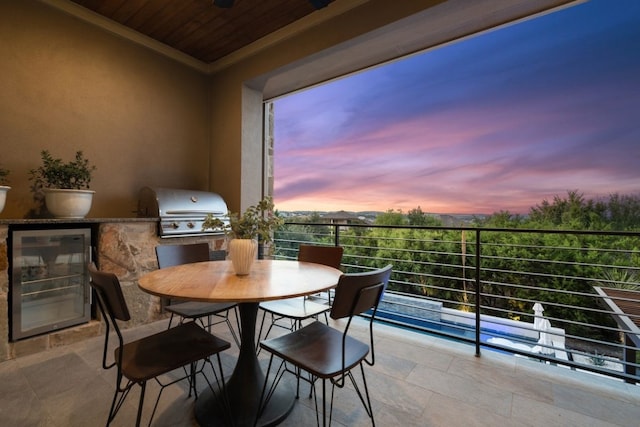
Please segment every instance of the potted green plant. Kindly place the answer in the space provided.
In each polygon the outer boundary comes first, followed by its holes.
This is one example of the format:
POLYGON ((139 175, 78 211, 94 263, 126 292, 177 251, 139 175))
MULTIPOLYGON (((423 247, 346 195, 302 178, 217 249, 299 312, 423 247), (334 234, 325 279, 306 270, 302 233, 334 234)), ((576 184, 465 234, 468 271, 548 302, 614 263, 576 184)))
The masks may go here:
POLYGON ((254 260, 256 258, 258 243, 255 239, 259 237, 265 245, 272 241, 273 233, 284 221, 275 214, 274 204, 271 197, 266 197, 257 204, 246 209, 242 215, 230 212, 228 214, 228 222, 223 221, 219 218, 209 214, 203 223, 203 230, 211 229, 224 231, 227 236, 231 239, 228 245, 230 258, 238 275, 247 275, 254 260))
POLYGON ((56 217, 63 218, 84 218, 90 210, 94 192, 88 188, 96 167, 90 164, 89 160, 85 158, 82 151, 77 151, 74 160, 66 162, 59 158, 54 158, 48 150, 42 150, 41 155, 42 164, 38 168, 30 170, 29 180, 32 181, 32 190, 37 203, 46 205, 47 210, 56 217))
POLYGON ((3 210, 5 205, 7 192, 12 188, 8 186, 9 183, 8 176, 10 172, 8 169, 2 168, 0 165, 0 214, 3 210))

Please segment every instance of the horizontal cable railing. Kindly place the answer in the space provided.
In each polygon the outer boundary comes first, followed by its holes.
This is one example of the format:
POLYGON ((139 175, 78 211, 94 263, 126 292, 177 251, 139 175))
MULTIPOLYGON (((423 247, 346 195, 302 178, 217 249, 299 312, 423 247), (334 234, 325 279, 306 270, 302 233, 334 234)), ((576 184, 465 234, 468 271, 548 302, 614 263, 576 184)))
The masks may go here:
POLYGON ((637 349, 640 343, 640 232, 615 232, 411 226, 385 226, 353 224, 315 224, 288 222, 276 233, 274 256, 278 259, 296 259, 298 244, 307 243, 344 246, 343 272, 358 272, 393 264, 393 273, 379 310, 379 320, 475 344, 477 354, 485 347, 567 367, 609 376, 633 383, 640 381, 637 349))

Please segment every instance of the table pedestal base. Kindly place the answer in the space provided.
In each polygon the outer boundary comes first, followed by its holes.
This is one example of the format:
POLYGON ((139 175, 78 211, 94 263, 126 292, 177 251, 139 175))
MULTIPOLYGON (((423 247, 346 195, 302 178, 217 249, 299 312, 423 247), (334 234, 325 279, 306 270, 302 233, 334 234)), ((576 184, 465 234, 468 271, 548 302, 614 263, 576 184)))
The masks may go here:
MULTIPOLYGON (((253 426, 258 410, 265 377, 257 359, 255 344, 255 331, 258 308, 258 303, 243 303, 238 305, 242 327, 240 352, 237 363, 233 373, 226 383, 225 387, 230 409, 226 409, 220 400, 222 396, 221 390, 215 390, 215 394, 209 389, 199 395, 195 405, 195 416, 200 426, 253 426)), ((295 401, 295 392, 285 384, 281 382, 276 389, 263 413, 258 421, 257 426, 271 426, 276 425, 286 418, 293 408, 295 401)))
MULTIPOLYGON (((214 397, 212 392, 208 389, 199 396, 195 404, 195 413, 196 419, 199 425, 204 427, 235 426, 254 426, 254 421, 257 408, 244 408, 236 402, 231 402, 231 414, 227 414, 220 402, 214 397), (233 420, 231 424, 229 417, 233 420)), ((275 426, 284 420, 289 414, 293 408, 295 401, 295 396, 294 391, 282 384, 280 384, 271 399, 267 407, 258 421, 255 425, 260 427, 275 426)))

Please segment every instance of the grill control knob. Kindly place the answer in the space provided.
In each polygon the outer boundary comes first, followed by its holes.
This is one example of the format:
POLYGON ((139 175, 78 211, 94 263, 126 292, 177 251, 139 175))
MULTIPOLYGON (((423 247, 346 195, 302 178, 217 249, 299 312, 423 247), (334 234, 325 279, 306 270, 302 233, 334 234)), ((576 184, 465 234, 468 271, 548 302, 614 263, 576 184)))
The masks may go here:
POLYGON ((194 223, 190 222, 189 223, 188 221, 187 226, 189 229, 193 229, 195 227, 194 223))
POLYGON ((176 229, 180 228, 179 227, 179 224, 176 222, 174 222, 171 224, 171 228, 176 229))

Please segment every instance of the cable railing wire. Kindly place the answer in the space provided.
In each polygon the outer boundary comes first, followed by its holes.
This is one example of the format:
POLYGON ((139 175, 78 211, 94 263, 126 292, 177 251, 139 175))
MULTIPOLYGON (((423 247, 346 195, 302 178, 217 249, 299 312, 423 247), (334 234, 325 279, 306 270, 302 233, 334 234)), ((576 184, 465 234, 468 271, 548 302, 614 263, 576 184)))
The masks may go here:
MULTIPOLYGON (((376 268, 385 263, 394 263, 394 271, 383 301, 389 300, 385 309, 380 310, 379 317, 388 323, 473 343, 478 347, 506 351, 547 362, 610 376, 632 383, 640 381, 635 369, 638 365, 636 349, 625 337, 629 332, 613 320, 620 315, 604 305, 603 299, 593 291, 594 286, 639 289, 640 257, 640 233, 575 230, 506 229, 494 228, 417 226, 389 226, 365 224, 313 224, 290 222, 275 235, 275 256, 284 259, 295 259, 299 243, 336 244, 344 247, 343 270, 356 272, 376 268), (535 303, 544 305, 544 318, 552 327, 545 331, 533 326, 537 316, 532 310, 535 303), (621 238, 632 238, 636 243, 627 249, 619 244, 621 238), (543 333, 551 337, 550 342, 542 342, 543 333), (565 235, 551 243, 550 236, 565 235), (524 243, 516 242, 514 237, 522 238, 524 243), (526 347, 539 351, 521 350, 526 347)), ((640 291, 632 297, 612 300, 640 304, 640 291)), ((638 313, 626 313, 627 319, 640 324, 640 308, 638 313)))

